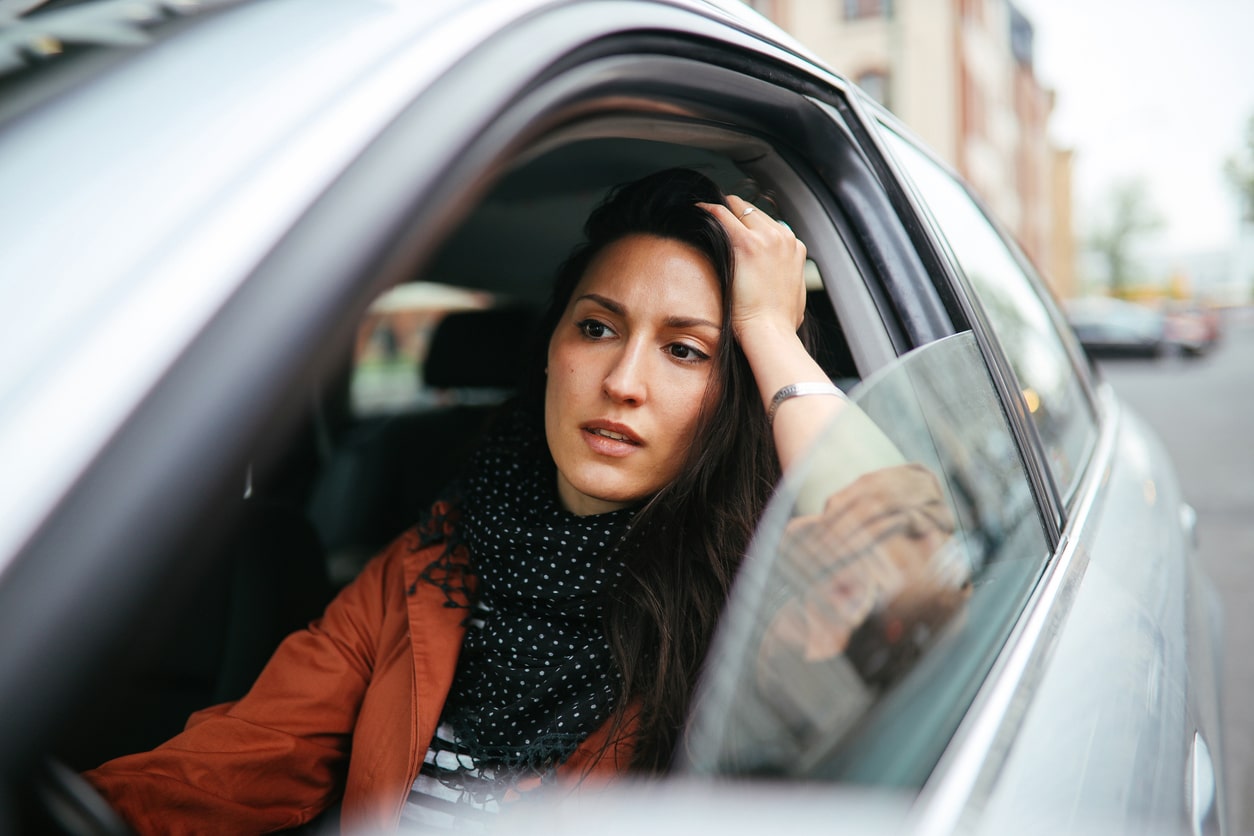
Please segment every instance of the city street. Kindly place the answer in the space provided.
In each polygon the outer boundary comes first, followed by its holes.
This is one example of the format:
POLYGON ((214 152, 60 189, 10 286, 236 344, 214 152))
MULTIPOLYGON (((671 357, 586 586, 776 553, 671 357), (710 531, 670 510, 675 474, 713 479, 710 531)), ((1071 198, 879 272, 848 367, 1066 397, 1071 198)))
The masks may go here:
POLYGON ((1254 833, 1254 701, 1249 697, 1254 690, 1254 507, 1254 444, 1251 440, 1251 417, 1254 413, 1254 312, 1229 312, 1223 341, 1211 354, 1200 359, 1172 358, 1154 361, 1103 361, 1101 366, 1108 382, 1155 428, 1173 455, 1188 499, 1198 511, 1202 559, 1224 602, 1226 631, 1225 740, 1230 796, 1241 833, 1254 833))

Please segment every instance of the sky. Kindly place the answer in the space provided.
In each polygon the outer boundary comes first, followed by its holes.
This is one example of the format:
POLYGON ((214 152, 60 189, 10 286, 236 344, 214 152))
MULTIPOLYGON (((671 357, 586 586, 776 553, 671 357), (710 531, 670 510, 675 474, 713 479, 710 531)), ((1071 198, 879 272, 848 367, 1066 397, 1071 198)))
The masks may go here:
POLYGON ((1146 181, 1153 207, 1165 222, 1155 243, 1166 254, 1225 249, 1233 245, 1237 232, 1238 203, 1222 172, 1223 161, 1242 147, 1246 122, 1254 113, 1254 0, 1012 0, 1036 27, 1035 58, 1038 79, 1057 92, 1050 133, 1059 146, 1075 148, 1074 192, 1078 231, 1098 216, 1113 183, 1139 177, 1146 181))

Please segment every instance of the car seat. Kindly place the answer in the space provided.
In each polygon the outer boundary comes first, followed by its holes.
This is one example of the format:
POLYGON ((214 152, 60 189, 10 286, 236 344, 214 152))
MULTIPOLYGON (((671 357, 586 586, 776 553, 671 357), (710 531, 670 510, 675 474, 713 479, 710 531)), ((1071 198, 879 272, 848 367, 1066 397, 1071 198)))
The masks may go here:
POLYGON ((381 417, 360 419, 334 440, 334 448, 313 488, 308 513, 327 549, 333 583, 342 584, 354 578, 366 561, 412 524, 456 475, 497 406, 516 390, 530 349, 536 315, 527 307, 509 307, 451 312, 438 323, 420 372, 424 390, 438 390, 437 404, 381 417))

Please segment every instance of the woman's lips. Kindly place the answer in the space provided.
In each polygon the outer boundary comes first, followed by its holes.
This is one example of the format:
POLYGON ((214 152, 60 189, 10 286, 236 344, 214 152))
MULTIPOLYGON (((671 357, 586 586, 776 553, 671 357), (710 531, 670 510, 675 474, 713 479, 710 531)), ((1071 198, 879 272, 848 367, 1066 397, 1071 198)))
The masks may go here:
POLYGON ((595 452, 603 455, 619 457, 630 455, 634 451, 643 446, 643 442, 628 428, 622 425, 597 422, 582 427, 583 437, 590 448, 595 452))

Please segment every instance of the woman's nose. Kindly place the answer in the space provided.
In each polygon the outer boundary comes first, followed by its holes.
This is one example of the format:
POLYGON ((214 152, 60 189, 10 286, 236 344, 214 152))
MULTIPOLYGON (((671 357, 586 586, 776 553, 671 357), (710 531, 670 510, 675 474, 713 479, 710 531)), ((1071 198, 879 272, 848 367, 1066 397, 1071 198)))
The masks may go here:
POLYGON ((644 347, 628 343, 616 356, 614 363, 607 372, 603 384, 603 390, 612 400, 633 405, 638 405, 644 402, 647 390, 644 347))

